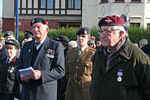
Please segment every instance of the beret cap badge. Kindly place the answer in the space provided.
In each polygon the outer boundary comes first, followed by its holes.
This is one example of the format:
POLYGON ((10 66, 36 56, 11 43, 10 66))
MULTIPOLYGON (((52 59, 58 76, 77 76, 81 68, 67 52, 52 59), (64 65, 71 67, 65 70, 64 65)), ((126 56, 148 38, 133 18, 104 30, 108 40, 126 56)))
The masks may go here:
POLYGON ((124 19, 119 16, 108 16, 104 17, 100 20, 98 24, 100 26, 98 27, 105 26, 112 26, 125 25, 125 23, 124 19))

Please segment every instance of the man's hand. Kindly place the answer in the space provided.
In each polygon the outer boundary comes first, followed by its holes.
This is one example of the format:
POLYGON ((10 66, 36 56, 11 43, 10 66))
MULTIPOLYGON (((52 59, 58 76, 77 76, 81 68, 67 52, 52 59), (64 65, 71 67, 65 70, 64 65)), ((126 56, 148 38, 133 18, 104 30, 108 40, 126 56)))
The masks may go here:
POLYGON ((35 80, 37 80, 41 78, 41 71, 39 70, 33 70, 33 74, 32 78, 35 80))

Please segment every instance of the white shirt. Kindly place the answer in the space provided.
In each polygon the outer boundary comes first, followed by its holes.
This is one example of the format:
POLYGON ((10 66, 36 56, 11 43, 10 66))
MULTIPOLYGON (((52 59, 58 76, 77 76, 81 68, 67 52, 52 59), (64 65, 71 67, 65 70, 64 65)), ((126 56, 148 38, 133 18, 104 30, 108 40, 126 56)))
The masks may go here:
MULTIPOLYGON (((40 41, 40 42, 36 47, 37 50, 40 48, 46 38, 46 36, 44 39, 40 41)), ((37 42, 36 39, 35 42, 37 42)))

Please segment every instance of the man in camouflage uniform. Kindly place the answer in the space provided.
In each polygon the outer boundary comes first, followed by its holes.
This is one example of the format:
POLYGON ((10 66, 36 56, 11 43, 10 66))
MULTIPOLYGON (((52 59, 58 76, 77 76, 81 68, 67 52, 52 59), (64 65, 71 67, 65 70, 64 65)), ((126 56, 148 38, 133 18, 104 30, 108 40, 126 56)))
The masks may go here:
POLYGON ((93 73, 92 82, 92 100, 143 100, 143 86, 147 80, 150 80, 150 60, 148 56, 139 48, 132 43, 131 42, 128 37, 128 35, 124 27, 125 23, 123 19, 118 16, 106 16, 99 21, 99 26, 101 31, 100 38, 101 43, 102 47, 98 49, 97 50, 95 54, 94 61, 93 73))
POLYGON ((66 59, 66 76, 68 79, 68 84, 67 84, 65 100, 91 100, 90 89, 91 81, 91 77, 93 66, 91 59, 92 61, 92 56, 94 55, 95 51, 96 50, 88 46, 89 36, 90 38, 89 30, 86 28, 81 28, 77 33, 77 39, 78 47, 73 48, 68 50, 68 51, 66 59))

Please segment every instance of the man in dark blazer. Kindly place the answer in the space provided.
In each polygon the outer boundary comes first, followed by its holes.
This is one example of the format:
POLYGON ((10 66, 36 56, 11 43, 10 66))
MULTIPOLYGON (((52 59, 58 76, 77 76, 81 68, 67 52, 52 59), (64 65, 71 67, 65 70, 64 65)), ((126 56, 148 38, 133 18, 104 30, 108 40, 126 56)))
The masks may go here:
POLYGON ((18 79, 22 84, 23 85, 22 92, 22 99, 20 100, 56 100, 57 98, 57 80, 64 76, 64 49, 62 45, 58 42, 54 40, 48 38, 47 35, 49 30, 48 26, 48 22, 41 18, 34 18, 31 22, 33 37, 34 35, 34 40, 31 41, 26 43, 23 47, 21 51, 20 60, 20 66, 18 70, 18 79), (25 69, 26 73, 25 74, 20 71, 20 69, 25 69), (32 67, 31 70, 27 70, 28 67, 32 67))

